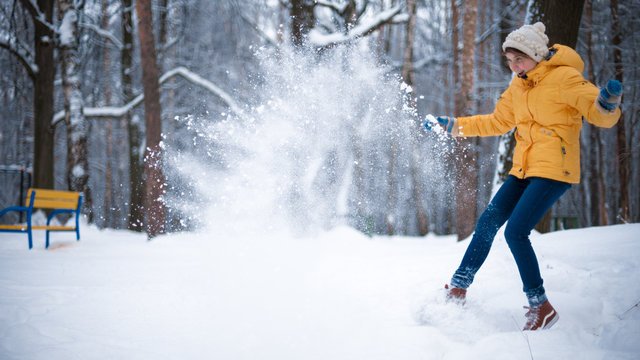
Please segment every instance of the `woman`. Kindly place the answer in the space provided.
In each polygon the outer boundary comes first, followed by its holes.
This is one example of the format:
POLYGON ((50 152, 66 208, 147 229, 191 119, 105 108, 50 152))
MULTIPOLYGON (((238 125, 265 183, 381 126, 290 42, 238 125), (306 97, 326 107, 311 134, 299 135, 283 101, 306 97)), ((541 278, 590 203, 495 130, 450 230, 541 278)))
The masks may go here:
POLYGON ((513 165, 508 177, 478 220, 473 236, 460 265, 447 286, 447 300, 464 303, 467 290, 487 256, 497 230, 506 222, 505 237, 516 262, 529 305, 524 330, 549 329, 560 317, 547 299, 536 256, 529 240, 530 232, 545 213, 572 185, 580 181, 580 132, 583 117, 591 124, 609 128, 616 124, 621 114, 619 106, 622 87, 620 82, 611 79, 601 91, 582 77, 584 62, 572 48, 557 44, 549 49, 544 25, 539 22, 533 25, 525 25, 509 34, 501 46, 510 68, 517 75, 501 96, 492 114, 463 117, 437 117, 437 123, 428 121, 424 125, 427 130, 434 130, 438 125, 454 136, 494 136, 506 133, 515 128, 516 145, 513 156, 513 165))

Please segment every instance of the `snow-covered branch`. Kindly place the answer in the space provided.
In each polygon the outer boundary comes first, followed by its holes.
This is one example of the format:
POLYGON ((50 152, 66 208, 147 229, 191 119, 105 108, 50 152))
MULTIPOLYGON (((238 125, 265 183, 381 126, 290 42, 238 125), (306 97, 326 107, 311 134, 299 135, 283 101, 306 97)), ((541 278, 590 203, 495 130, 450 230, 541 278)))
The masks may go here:
POLYGON ((53 34, 58 34, 57 30, 55 26, 47 21, 44 13, 40 9, 35 0, 20 0, 21 3, 30 14, 32 16, 33 20, 48 28, 53 34))
POLYGON ((366 36, 379 28, 383 25, 394 21, 394 17, 403 15, 398 15, 403 7, 400 4, 378 14, 368 21, 362 23, 354 27, 346 34, 340 33, 322 34, 316 29, 312 30, 309 34, 310 43, 314 46, 319 47, 324 47, 352 41, 359 38, 366 36))
POLYGON ((90 29, 91 30, 95 32, 102 37, 108 40, 115 46, 120 50, 124 49, 123 48, 123 45, 121 41, 109 31, 103 29, 96 25, 88 23, 80 23, 79 25, 84 28, 90 29))
POLYGON ((223 100, 229 107, 231 111, 238 115, 242 115, 243 112, 241 108, 231 96, 212 82, 191 71, 184 67, 177 67, 167 72, 160 78, 160 82, 162 83, 172 77, 178 75, 193 83, 201 86, 223 100))
POLYGON ((274 39, 266 33, 243 13, 240 14, 241 19, 249 25, 250 25, 253 30, 264 40, 266 41, 271 45, 277 48, 279 47, 278 42, 276 39, 274 39))
POLYGON ((348 1, 344 2, 341 4, 334 3, 333 1, 325 0, 316 0, 317 5, 319 5, 330 8, 340 14, 344 13, 349 3, 348 1))
POLYGON ((34 79, 38 72, 38 66, 34 63, 32 55, 28 50, 29 49, 18 40, 14 35, 4 32, 0 33, 0 48, 4 48, 16 56, 19 62, 23 65, 31 79, 34 79))
POLYGON ((181 37, 175 37, 162 46, 162 51, 163 53, 167 51, 172 47, 178 43, 181 39, 181 37))
MULTIPOLYGON (((212 82, 191 71, 184 67, 177 67, 167 72, 160 77, 159 82, 161 84, 176 76, 180 76, 189 81, 204 88, 220 98, 229 106, 230 110, 241 117, 243 113, 241 108, 231 96, 212 82)), ((97 108, 85 107, 84 112, 85 117, 100 118, 117 118, 121 117, 142 103, 144 98, 143 94, 139 94, 135 98, 125 105, 118 107, 101 107, 97 108)), ((60 122, 64 120, 64 111, 60 111, 54 115, 51 125, 55 127, 60 122)))

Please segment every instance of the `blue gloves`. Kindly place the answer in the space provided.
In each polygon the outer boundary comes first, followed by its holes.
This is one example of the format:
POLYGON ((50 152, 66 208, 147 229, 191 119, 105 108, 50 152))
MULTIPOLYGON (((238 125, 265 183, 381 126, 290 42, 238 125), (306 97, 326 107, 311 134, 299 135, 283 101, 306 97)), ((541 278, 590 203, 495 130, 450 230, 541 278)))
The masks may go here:
POLYGON ((438 126, 448 133, 451 134, 454 128, 456 121, 456 117, 439 116, 434 118, 432 115, 428 115, 423 123, 423 127, 428 131, 439 131, 438 126))
POLYGON ((602 111, 603 109, 605 113, 610 113, 616 110, 620 103, 622 92, 622 85, 620 81, 616 80, 609 80, 606 85, 606 86, 601 89, 599 95, 597 99, 597 104, 602 111))

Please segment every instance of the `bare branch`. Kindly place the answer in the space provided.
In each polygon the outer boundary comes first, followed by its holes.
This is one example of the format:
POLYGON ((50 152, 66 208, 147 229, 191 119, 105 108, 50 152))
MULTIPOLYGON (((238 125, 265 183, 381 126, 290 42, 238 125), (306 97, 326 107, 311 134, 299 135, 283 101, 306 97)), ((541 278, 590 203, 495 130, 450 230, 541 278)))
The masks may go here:
POLYGON ((231 96, 212 82, 191 71, 184 67, 178 67, 167 72, 160 78, 160 82, 162 83, 172 77, 178 75, 193 83, 203 87, 223 100, 229 107, 231 111, 238 115, 242 115, 243 111, 231 96))
POLYGON ((400 4, 376 15, 372 20, 358 25, 353 28, 346 34, 341 33, 325 34, 321 34, 317 31, 312 31, 310 34, 310 40, 313 45, 319 47, 327 47, 352 41, 359 38, 364 37, 375 31, 385 24, 392 23, 396 16, 403 17, 403 15, 399 15, 402 8, 400 4))
MULTIPOLYGON (((242 118, 244 112, 231 96, 212 82, 191 71, 184 67, 177 67, 167 72, 160 77, 159 81, 159 85, 178 75, 189 81, 206 89, 224 101, 230 109, 230 110, 242 118)), ((122 117, 143 102, 144 98, 143 94, 139 94, 135 98, 125 105, 118 107, 100 107, 98 108, 84 107, 84 115, 88 118, 117 118, 122 117)), ((53 127, 64 120, 64 111, 59 111, 53 116, 52 123, 53 127)))
POLYGON ((273 39, 267 34, 243 13, 241 12, 240 11, 240 16, 243 21, 250 25, 255 32, 263 39, 269 43, 271 45, 277 48, 279 47, 277 40, 273 39))
POLYGON ((332 1, 324 0, 316 0, 317 5, 323 6, 331 9, 335 11, 340 14, 343 14, 349 4, 348 2, 345 2, 341 5, 337 4, 332 1))
POLYGON ((26 46, 22 45, 19 40, 14 36, 10 34, 6 33, 0 33, 0 48, 4 48, 14 55, 15 55, 19 62, 23 65, 29 76, 33 81, 38 72, 38 67, 34 62, 31 55, 26 46))
POLYGON ((34 0, 20 0, 21 3, 30 14, 35 22, 37 22, 46 27, 54 34, 58 34, 58 31, 55 26, 47 21, 45 15, 39 8, 37 4, 34 0))
POLYGON ((84 28, 89 29, 95 32, 102 37, 103 37, 108 40, 115 46, 120 50, 122 50, 124 46, 123 45, 121 41, 109 31, 103 29, 96 25, 88 23, 80 23, 79 25, 84 28))

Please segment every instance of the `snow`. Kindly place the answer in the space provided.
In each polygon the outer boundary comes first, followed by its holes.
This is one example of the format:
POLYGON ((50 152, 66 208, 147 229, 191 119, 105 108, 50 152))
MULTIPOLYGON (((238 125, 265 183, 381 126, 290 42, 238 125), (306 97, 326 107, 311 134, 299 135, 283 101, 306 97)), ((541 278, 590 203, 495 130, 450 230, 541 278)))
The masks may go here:
POLYGON ((51 249, 44 250, 44 234, 36 231, 34 250, 27 250, 26 235, 0 233, 0 358, 8 359, 388 359, 636 359, 640 349, 640 309, 636 306, 640 298, 639 223, 533 235, 549 298, 560 313, 560 321, 550 330, 524 333, 519 330, 524 322, 522 305, 526 303, 514 263, 500 232, 489 257, 471 289, 465 307, 444 303, 442 287, 462 257, 468 241, 457 243, 454 236, 400 237, 367 237, 344 226, 312 236, 297 238, 276 231, 259 234, 225 233, 214 227, 200 233, 166 235, 149 242, 144 235, 127 231, 103 230, 82 223, 80 243, 75 241, 71 233, 53 233, 51 249))
POLYGON ((73 166, 72 170, 72 174, 74 178, 79 178, 85 175, 85 170, 82 165, 78 164, 77 164, 73 166))
POLYGON ((75 33, 77 25, 77 15, 75 10, 70 10, 65 12, 62 22, 61 22, 59 31, 60 35, 59 41, 61 47, 69 47, 73 45, 73 43, 77 41, 75 33))
MULTIPOLYGON (((326 54, 320 59, 283 50, 275 57, 270 50, 258 49, 263 69, 258 80, 248 80, 263 97, 241 105, 219 87, 182 66, 162 75, 160 83, 177 74, 217 95, 228 105, 230 113, 201 117, 187 116, 176 119, 193 132, 192 151, 181 151, 167 139, 167 173, 177 172, 188 186, 171 189, 170 208, 182 211, 181 221, 203 226, 199 232, 165 235, 146 242, 146 235, 127 231, 103 230, 82 223, 80 243, 75 241, 72 233, 52 233, 52 248, 44 250, 44 233, 35 232, 35 248, 29 252, 25 235, 0 233, 0 359, 469 359, 635 359, 640 351, 640 299, 637 224, 559 232, 533 236, 549 297, 560 314, 560 322, 550 331, 522 333, 526 301, 512 256, 500 232, 485 266, 478 275, 464 307, 444 303, 443 287, 460 261, 468 242, 456 243, 456 236, 398 237, 368 237, 346 226, 350 200, 372 213, 386 205, 384 148, 398 144, 398 159, 407 159, 414 115, 404 101, 409 89, 371 57, 344 53, 326 54), (348 187, 356 176, 380 182, 378 199, 354 196, 348 187), (360 176, 354 169, 361 163, 360 176)), ((423 180, 441 200, 449 183, 438 181, 443 161, 425 150, 423 180)), ((340 41, 356 39, 395 15, 396 7, 340 36, 340 41)), ((141 95, 122 107, 84 108, 86 116, 119 117, 142 102, 141 95)), ((399 222, 407 215, 391 211, 384 215, 399 222)), ((398 178, 408 178, 409 166, 398 167, 398 178)), ((319 42, 332 40, 314 32, 319 42)))

